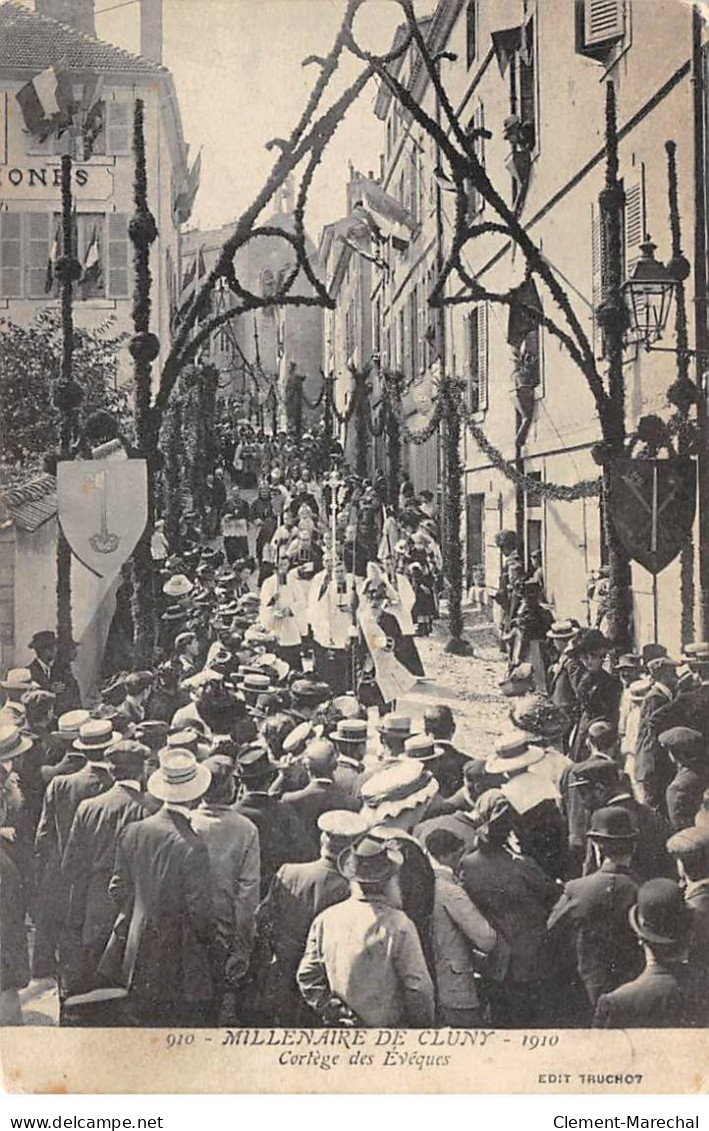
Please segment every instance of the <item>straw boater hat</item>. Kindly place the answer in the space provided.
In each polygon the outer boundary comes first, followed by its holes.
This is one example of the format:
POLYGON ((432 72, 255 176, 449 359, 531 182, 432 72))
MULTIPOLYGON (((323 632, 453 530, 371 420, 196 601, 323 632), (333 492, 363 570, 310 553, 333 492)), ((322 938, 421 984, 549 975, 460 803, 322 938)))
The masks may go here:
POLYGON ((405 759, 372 775, 361 787, 361 796, 364 808, 372 812, 378 823, 390 817, 396 818, 403 812, 413 809, 430 800, 438 793, 438 783, 417 759, 405 759))
POLYGON ((357 718, 344 718, 339 720, 335 729, 330 735, 331 739, 339 745, 351 745, 355 744, 360 745, 366 743, 368 732, 368 725, 366 720, 357 718))
POLYGON ((147 787, 151 795, 164 802, 185 803, 203 796, 211 781, 211 772, 203 763, 199 763, 193 754, 185 749, 175 748, 163 752, 160 757, 160 766, 149 778, 147 787))
POLYGON ((27 736, 22 734, 20 730, 17 726, 8 725, 0 727, 0 762, 4 762, 9 761, 25 753, 30 750, 33 744, 32 739, 27 736))
POLYGON ((252 695, 257 696, 274 693, 277 689, 271 682, 270 677, 266 674, 250 672, 246 672, 236 684, 237 688, 245 695, 252 695))
POLYGON ((575 620, 571 618, 565 620, 554 622, 546 634, 548 639, 569 640, 580 630, 580 624, 575 620))
POLYGON ((193 589, 193 584, 185 574, 175 574, 166 581, 162 590, 165 595, 171 598, 180 598, 189 595, 193 589))
POLYGON ((71 745, 78 736, 81 726, 90 721, 90 713, 86 710, 80 709, 64 713, 58 718, 56 731, 52 732, 52 737, 63 744, 71 745))
POLYGON ((9 669, 4 680, 0 681, 0 687, 8 691, 23 692, 29 691, 37 688, 38 684, 33 680, 31 672, 28 668, 16 668, 14 669, 9 669))
POLYGON ((691 912, 684 899, 681 889, 675 881, 664 878, 657 878, 648 881, 641 886, 638 892, 636 904, 630 909, 629 916, 630 925, 639 938, 650 945, 673 946, 683 942, 688 938, 691 930, 691 912))
POLYGON ((161 621, 168 623, 186 620, 189 614, 183 605, 173 604, 169 605, 161 617, 161 621))
POLYGON ((311 738, 315 737, 315 730, 309 721, 305 721, 294 727, 286 737, 282 744, 282 750, 285 755, 289 755, 293 757, 297 756, 303 752, 306 744, 311 738))
POLYGON ((345 878, 356 882, 362 885, 383 883, 392 877, 403 863, 403 856, 391 842, 365 835, 342 853, 338 859, 338 869, 345 878))
POLYGON ((426 734, 420 734, 407 739, 404 745, 404 752, 407 757, 415 759, 419 762, 423 763, 435 760, 440 757, 440 750, 436 749, 433 737, 426 734))
POLYGON ((540 747, 529 743, 527 734, 515 731, 501 737, 495 744, 495 754, 486 760, 485 768, 488 773, 494 774, 511 773, 528 768, 544 758, 544 750, 540 747))
POLYGON ((402 714, 391 713, 384 716, 376 728, 380 734, 387 734, 404 739, 409 738, 413 736, 412 728, 412 721, 410 717, 402 714))
POLYGON ((318 828, 324 836, 325 845, 331 853, 339 855, 352 842, 366 833, 369 824, 360 814, 347 810, 330 810, 320 815, 317 821, 318 828))
POLYGON ((73 744, 74 748, 89 753, 93 751, 101 751, 106 749, 113 743, 121 740, 122 736, 119 732, 114 731, 110 719, 91 719, 79 728, 79 737, 75 739, 73 744))

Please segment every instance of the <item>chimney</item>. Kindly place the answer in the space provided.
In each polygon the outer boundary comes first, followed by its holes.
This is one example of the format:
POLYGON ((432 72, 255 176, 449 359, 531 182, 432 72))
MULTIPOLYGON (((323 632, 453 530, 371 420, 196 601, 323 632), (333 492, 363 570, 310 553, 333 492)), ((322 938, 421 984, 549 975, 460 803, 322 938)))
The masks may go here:
POLYGON ((79 31, 95 37, 96 33, 94 6, 94 0, 35 0, 35 8, 37 13, 54 19, 79 31))
POLYGON ((163 44, 163 0, 140 0, 140 54, 155 63, 162 64, 163 44))

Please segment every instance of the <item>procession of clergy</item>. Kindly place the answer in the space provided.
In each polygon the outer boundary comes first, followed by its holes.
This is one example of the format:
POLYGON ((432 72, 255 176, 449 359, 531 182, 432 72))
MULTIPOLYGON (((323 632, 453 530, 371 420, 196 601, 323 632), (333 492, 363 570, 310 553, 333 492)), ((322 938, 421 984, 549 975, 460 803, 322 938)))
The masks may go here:
POLYGON ((614 658, 601 630, 539 614, 540 578, 514 578, 515 552, 507 546, 499 595, 511 668, 500 689, 509 699, 509 725, 487 758, 469 744, 457 747, 452 709, 421 693, 416 726, 406 708, 426 684, 415 636, 429 634, 444 584, 436 514, 431 498, 405 489, 395 508, 382 503, 374 485, 340 475, 315 484, 305 468, 293 467, 271 474, 250 504, 235 486, 217 505, 220 536, 205 539, 197 515, 187 513, 177 556, 158 525, 153 545, 160 610, 160 662, 110 678, 89 710, 55 669, 57 642, 51 630, 35 634, 32 665, 6 673, 0 717, 0 1005, 2 1024, 20 1024, 27 990, 57 983, 61 1025, 216 1026, 670 1027, 707 1025, 709 1009, 709 644, 699 642, 673 661, 660 646, 614 658))

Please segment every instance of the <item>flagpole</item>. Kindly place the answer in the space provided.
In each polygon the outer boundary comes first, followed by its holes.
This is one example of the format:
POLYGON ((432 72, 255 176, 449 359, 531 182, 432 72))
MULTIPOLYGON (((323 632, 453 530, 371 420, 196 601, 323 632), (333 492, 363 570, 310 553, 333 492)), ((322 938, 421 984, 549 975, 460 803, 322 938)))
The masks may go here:
MULTIPOLYGON (((71 183, 72 161, 70 154, 64 154, 61 161, 62 253, 55 268, 61 287, 62 356, 59 381, 54 390, 54 402, 59 411, 59 461, 71 460, 76 412, 82 398, 82 389, 72 378, 74 328, 73 323, 73 286, 80 276, 81 268, 73 253, 73 213, 71 183)), ((61 527, 58 515, 56 592, 57 600, 57 668, 60 676, 70 673, 73 644, 71 565, 71 549, 61 527)))

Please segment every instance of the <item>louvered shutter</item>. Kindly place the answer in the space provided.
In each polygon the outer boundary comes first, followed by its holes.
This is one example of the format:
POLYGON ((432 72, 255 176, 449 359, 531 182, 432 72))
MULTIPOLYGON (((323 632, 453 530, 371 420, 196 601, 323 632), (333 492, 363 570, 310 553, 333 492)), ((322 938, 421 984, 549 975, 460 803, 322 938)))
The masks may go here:
POLYGON ((46 212, 33 212, 27 214, 25 219, 26 231, 28 296, 32 298, 43 298, 47 295, 46 286, 50 247, 52 237, 51 226, 54 218, 46 212))
POLYGON ((485 302, 478 305, 477 309, 478 325, 478 357, 479 411, 485 411, 488 406, 488 304, 485 302))
POLYGON ((471 412, 477 412, 479 407, 479 391, 480 387, 479 374, 480 351, 479 346, 479 326, 478 309, 476 306, 466 318, 467 326, 468 374, 468 402, 471 412))
POLYGON ((644 240, 646 227, 645 202, 644 165, 640 164, 625 182, 624 244, 625 254, 625 271, 626 277, 641 254, 640 247, 644 240))
POLYGON ((584 45, 589 47, 610 42, 624 35, 624 0, 585 0, 584 7, 584 45))
POLYGON ((23 264, 22 245, 22 214, 17 212, 1 212, 0 217, 0 292, 3 298, 21 297, 23 292, 22 283, 22 268, 23 264))
POLYGON ((108 214, 108 267, 106 275, 108 285, 107 292, 110 297, 126 297, 129 293, 129 257, 128 218, 126 214, 117 212, 108 214))
POLYGON ((126 155, 131 153, 131 104, 127 102, 109 101, 106 105, 107 135, 107 151, 109 155, 126 155))

